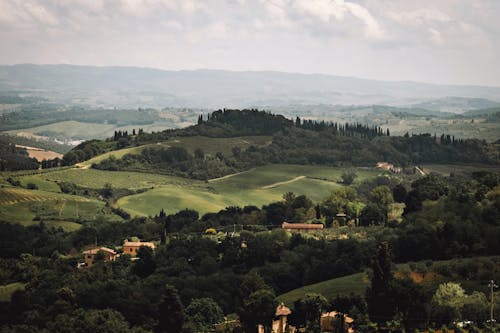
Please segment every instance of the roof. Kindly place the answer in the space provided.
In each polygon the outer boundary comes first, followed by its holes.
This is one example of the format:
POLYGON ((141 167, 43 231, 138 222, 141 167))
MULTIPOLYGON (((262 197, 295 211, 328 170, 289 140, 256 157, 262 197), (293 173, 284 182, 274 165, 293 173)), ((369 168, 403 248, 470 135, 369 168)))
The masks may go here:
POLYGON ((83 254, 96 254, 99 252, 104 252, 115 255, 117 254, 115 251, 109 248, 105 247, 100 247, 98 248, 94 248, 84 251, 83 250, 83 254))
MULTIPOLYGON (((332 311, 330 312, 322 313, 321 317, 330 317, 334 318, 341 313, 336 311, 332 311)), ((344 319, 347 324, 350 324, 354 322, 354 319, 344 314, 344 319)))
POLYGON ((276 312, 275 315, 278 316, 286 316, 291 314, 291 310, 282 303, 276 308, 276 312))
POLYGON ((282 228, 285 229, 323 229, 325 225, 321 224, 316 224, 296 223, 291 223, 283 222, 282 224, 282 228))
POLYGON ((150 247, 154 249, 155 248, 155 244, 152 242, 136 242, 124 241, 123 246, 134 247, 138 247, 145 246, 150 247))

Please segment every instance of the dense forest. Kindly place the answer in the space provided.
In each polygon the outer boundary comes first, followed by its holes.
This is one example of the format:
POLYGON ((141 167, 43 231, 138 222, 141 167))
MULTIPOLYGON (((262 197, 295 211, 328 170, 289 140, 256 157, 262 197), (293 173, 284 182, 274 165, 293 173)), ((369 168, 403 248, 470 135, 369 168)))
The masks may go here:
POLYGON ((350 187, 340 188, 322 201, 315 203, 306 197, 287 192, 280 201, 261 207, 234 207, 201 216, 194 210, 185 210, 167 216, 162 209, 153 217, 127 219, 123 222, 89 221, 80 229, 71 233, 48 227, 43 223, 27 227, 0 222, 1 266, 0 284, 23 283, 26 288, 14 292, 10 300, 0 303, 2 332, 70 332, 77 331, 118 332, 198 332, 212 330, 213 324, 224 321, 223 314, 238 314, 245 332, 254 332, 256 323, 270 324, 263 319, 273 317, 277 295, 307 284, 368 270, 371 284, 364 294, 352 294, 327 299, 321 295, 308 295, 294 304, 295 311, 289 321, 309 332, 317 332, 316 320, 322 311, 341 310, 354 317, 357 330, 373 332, 376 322, 383 327, 411 330, 418 328, 452 326, 455 320, 472 320, 479 326, 483 326, 487 317, 485 296, 487 281, 500 278, 499 256, 500 218, 500 173, 475 172, 467 175, 438 176, 433 174, 416 180, 409 187, 388 177, 378 177, 350 187), (76 270, 80 250, 98 240, 99 244, 114 248, 131 235, 160 242, 156 250, 142 247, 135 262, 127 254, 110 263, 101 259, 90 268, 76 270), (281 221, 302 222, 316 219, 330 230, 337 228, 333 219, 340 212, 346 213, 360 225, 348 227, 351 236, 345 239, 287 233, 280 228, 281 221), (477 281, 465 290, 456 283, 429 285, 418 283, 399 272, 394 263, 409 262, 413 270, 434 272, 445 281, 477 281), (401 222, 388 218, 388 209, 395 202, 405 202, 406 208, 401 222), (435 260, 483 256, 478 260, 438 264, 435 260))

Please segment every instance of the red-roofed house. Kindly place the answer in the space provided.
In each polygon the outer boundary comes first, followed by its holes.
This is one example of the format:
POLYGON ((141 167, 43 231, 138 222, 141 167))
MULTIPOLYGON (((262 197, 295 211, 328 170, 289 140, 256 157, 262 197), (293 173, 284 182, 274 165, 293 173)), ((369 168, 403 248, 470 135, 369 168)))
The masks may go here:
POLYGON ((114 261, 118 256, 117 252, 109 248, 105 247, 96 247, 83 251, 84 258, 86 266, 89 267, 93 265, 95 258, 98 254, 102 254, 104 259, 104 261, 114 261))
POLYGON ((145 242, 137 241, 133 242, 131 241, 125 240, 123 244, 123 252, 124 254, 128 254, 133 258, 135 258, 140 247, 144 246, 149 247, 153 250, 155 249, 155 244, 152 242, 145 242))
POLYGON ((316 230, 321 230, 325 227, 324 226, 323 224, 317 224, 297 223, 293 223, 283 222, 282 225, 282 229, 283 229, 290 232, 308 232, 316 230))

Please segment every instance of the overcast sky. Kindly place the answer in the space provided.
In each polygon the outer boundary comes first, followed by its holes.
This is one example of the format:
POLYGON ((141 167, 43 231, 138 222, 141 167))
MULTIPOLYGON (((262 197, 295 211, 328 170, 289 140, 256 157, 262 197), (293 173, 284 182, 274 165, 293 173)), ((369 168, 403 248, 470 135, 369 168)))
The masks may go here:
POLYGON ((292 72, 332 74, 386 80, 407 80, 438 83, 500 85, 500 0, 204 0, 0 0, 0 64, 33 63, 63 63, 87 65, 118 65, 151 67, 176 70, 201 68, 243 70, 272 70, 292 72))

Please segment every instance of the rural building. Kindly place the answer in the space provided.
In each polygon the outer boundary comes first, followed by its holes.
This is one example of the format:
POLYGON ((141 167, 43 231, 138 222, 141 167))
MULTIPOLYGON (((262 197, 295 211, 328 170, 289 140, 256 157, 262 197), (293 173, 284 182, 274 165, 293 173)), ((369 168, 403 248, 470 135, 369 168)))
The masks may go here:
POLYGON ((338 213, 338 215, 337 213, 334 220, 338 226, 343 226, 347 225, 348 220, 348 216, 344 213, 338 213))
MULTIPOLYGON (((288 332, 292 333, 296 332, 296 328, 292 326, 287 324, 287 316, 291 314, 292 311, 282 303, 276 308, 275 317, 272 323, 272 328, 271 333, 283 333, 288 332)), ((264 333, 265 331, 263 325, 258 325, 258 333, 264 333)))
POLYGON ((346 315, 342 313, 336 311, 326 312, 321 315, 321 332, 330 332, 334 333, 339 332, 346 332, 350 333, 354 332, 353 325, 354 320, 346 315))
POLYGON ((395 173, 402 173, 402 168, 400 167, 396 167, 392 164, 387 162, 379 162, 376 164, 376 168, 395 173))
POLYGON ((309 232, 317 230, 320 230, 324 228, 324 224, 317 224, 297 223, 293 223, 283 222, 282 225, 282 229, 293 233, 294 232, 309 232))
POLYGON ((130 255, 132 258, 136 258, 138 249, 143 246, 149 247, 153 250, 155 249, 155 245, 153 242, 149 242, 133 241, 124 240, 123 247, 123 253, 126 254, 130 255))
POLYGON ((84 259, 86 266, 89 267, 93 265, 95 258, 98 254, 102 254, 105 262, 114 261, 118 256, 117 252, 109 248, 105 247, 95 247, 90 249, 83 251, 84 259))
POLYGON ((288 332, 290 331, 290 327, 287 323, 287 316, 291 314, 291 310, 282 303, 277 307, 275 315, 276 317, 272 324, 272 332, 277 333, 281 333, 288 332))

